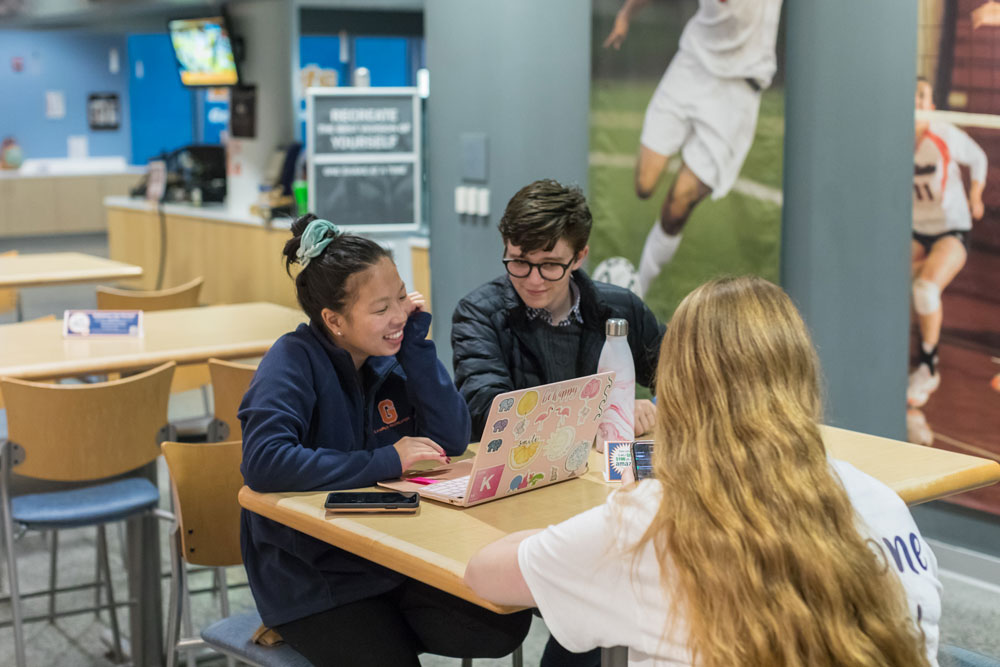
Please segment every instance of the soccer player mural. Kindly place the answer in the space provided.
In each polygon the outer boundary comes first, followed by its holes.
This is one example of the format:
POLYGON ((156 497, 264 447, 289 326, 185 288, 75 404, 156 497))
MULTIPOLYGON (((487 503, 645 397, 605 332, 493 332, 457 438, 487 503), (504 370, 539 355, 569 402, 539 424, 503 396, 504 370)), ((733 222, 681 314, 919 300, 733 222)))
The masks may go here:
POLYGON ((645 0, 594 0, 590 196, 596 220, 591 238, 593 278, 627 286, 643 297, 660 318, 668 318, 681 297, 704 280, 723 273, 754 273, 777 280, 780 232, 783 129, 782 49, 779 28, 782 0, 680 0, 658 4, 645 0))

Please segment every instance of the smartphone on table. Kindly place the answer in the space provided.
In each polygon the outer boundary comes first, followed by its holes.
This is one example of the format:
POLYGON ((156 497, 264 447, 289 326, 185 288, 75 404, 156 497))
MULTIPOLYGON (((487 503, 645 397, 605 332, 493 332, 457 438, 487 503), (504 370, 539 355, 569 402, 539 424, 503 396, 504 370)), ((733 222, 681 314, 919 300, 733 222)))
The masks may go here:
POLYGON ((330 492, 325 503, 325 508, 331 512, 344 513, 411 513, 416 512, 419 506, 419 494, 415 493, 391 492, 363 491, 359 492, 330 492))
POLYGON ((635 475, 636 481, 652 477, 653 473, 652 457, 654 444, 654 440, 638 440, 632 443, 631 451, 633 459, 633 468, 635 475))

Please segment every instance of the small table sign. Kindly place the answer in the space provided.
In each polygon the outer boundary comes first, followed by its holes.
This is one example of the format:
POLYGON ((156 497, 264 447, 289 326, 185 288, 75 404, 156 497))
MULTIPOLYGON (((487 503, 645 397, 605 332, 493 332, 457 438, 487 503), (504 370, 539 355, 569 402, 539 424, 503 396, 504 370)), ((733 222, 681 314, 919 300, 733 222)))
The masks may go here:
POLYGON ((97 336, 143 337, 143 311, 139 310, 65 310, 63 320, 63 336, 67 338, 73 338, 97 336))
POLYGON ((604 451, 604 480, 611 482, 621 482, 624 471, 632 467, 632 458, 631 449, 632 441, 606 441, 604 451))

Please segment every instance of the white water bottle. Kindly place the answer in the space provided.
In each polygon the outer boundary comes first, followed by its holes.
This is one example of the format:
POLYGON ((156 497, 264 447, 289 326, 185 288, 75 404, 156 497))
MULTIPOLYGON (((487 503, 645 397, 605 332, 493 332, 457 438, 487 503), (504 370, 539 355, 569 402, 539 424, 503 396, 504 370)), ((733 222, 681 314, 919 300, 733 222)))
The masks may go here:
POLYGON ((628 320, 613 318, 606 321, 606 339, 599 360, 597 369, 599 373, 610 371, 615 372, 615 380, 609 396, 608 404, 604 408, 599 427, 597 441, 598 450, 603 452, 605 441, 634 441, 635 381, 635 374, 633 358, 627 337, 628 331, 628 320))

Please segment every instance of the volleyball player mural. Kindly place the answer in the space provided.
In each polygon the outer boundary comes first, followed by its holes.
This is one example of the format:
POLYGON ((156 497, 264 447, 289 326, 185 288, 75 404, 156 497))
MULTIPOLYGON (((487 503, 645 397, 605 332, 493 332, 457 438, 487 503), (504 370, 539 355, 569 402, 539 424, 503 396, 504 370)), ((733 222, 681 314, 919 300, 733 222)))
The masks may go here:
MULTIPOLYGON (((919 0, 915 130, 912 193, 912 239, 908 241, 912 259, 912 287, 907 297, 912 304, 911 363, 906 395, 908 436, 911 442, 1000 459, 1000 300, 996 297, 1000 274, 1000 95, 993 73, 1000 70, 1000 4, 982 0, 919 0)), ((1000 489, 983 489, 956 496, 953 502, 1000 515, 1000 489)))
MULTIPOLYGON (((631 277, 632 268, 623 258, 613 258, 597 268, 593 277, 629 286, 644 297, 661 271, 673 259, 693 210, 706 198, 721 199, 733 189, 754 139, 763 91, 769 87, 777 69, 776 46, 782 0, 699 0, 695 13, 686 21, 677 49, 646 108, 635 166, 634 191, 640 200, 651 198, 664 191, 654 220, 630 220, 628 224, 647 230, 634 281, 631 277), (671 157, 681 158, 675 175, 669 174, 671 157), (665 188, 657 188, 661 180, 669 181, 665 188)), ((637 11, 650 0, 626 0, 615 16, 613 27, 604 42, 604 48, 622 49, 637 11)), ((663 40, 662 54, 669 49, 669 41, 663 40)), ((720 270, 731 271, 722 260, 720 270)))
MULTIPOLYGON (((906 401, 911 408, 922 408, 940 385, 941 375, 938 365, 938 349, 943 319, 942 292, 965 265, 968 255, 967 249, 973 220, 980 220, 984 214, 983 192, 985 187, 988 162, 985 152, 968 134, 950 123, 918 119, 915 124, 912 255, 912 302, 919 324, 920 341, 917 365, 909 377, 906 401), (967 197, 958 165, 970 168, 970 189, 967 197)), ((934 110, 933 89, 928 79, 920 78, 916 82, 915 104, 916 110, 934 110)), ((924 430, 918 438, 923 444, 931 444, 932 436, 924 430)))

